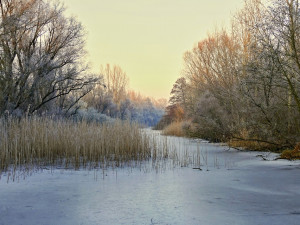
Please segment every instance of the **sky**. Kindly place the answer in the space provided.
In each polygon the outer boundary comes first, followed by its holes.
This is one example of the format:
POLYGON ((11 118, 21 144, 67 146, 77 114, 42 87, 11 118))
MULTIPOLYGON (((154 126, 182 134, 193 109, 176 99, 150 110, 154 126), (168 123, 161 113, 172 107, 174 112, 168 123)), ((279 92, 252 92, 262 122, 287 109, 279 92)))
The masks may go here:
POLYGON ((232 16, 238 9, 242 8, 244 0, 84 0, 61 0, 67 9, 67 16, 74 15, 85 28, 87 33, 86 42, 86 48, 88 52, 88 60, 91 64, 91 68, 92 72, 99 73, 101 65, 110 64, 120 66, 126 73, 129 78, 129 82, 130 88, 146 96, 158 98, 168 98, 173 85, 178 77, 182 76, 183 62, 183 54, 194 47, 197 42, 205 38, 209 32, 213 32, 218 27, 229 26, 232 16))

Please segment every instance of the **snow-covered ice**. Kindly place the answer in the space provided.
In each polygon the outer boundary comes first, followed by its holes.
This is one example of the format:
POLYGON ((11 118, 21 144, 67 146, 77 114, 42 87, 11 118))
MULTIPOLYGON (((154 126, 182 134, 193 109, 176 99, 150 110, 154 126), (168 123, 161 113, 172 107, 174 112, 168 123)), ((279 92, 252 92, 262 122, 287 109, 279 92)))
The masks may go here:
POLYGON ((47 225, 60 224, 64 225, 89 224, 148 224, 177 224, 191 225, 195 224, 223 225, 288 224, 295 225, 300 223, 300 163, 281 160, 273 161, 265 161, 255 155, 263 154, 271 159, 277 156, 273 154, 252 152, 240 152, 227 147, 188 139, 170 137, 169 141, 175 145, 187 146, 189 152, 194 152, 199 144, 202 153, 201 164, 202 171, 193 169, 192 166, 181 168, 168 168, 159 170, 140 168, 124 168, 93 171, 82 170, 78 171, 58 169, 38 171, 23 179, 7 182, 5 174, 0 181, 0 225, 29 225, 36 224, 47 225))

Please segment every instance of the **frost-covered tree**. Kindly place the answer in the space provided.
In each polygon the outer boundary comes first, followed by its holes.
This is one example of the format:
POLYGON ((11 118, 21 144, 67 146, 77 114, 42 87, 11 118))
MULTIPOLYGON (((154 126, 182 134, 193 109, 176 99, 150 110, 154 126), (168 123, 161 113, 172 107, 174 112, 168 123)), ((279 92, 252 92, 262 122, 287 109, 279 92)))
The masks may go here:
POLYGON ((171 94, 171 96, 169 100, 169 103, 173 105, 174 104, 179 104, 183 106, 183 108, 185 107, 187 99, 186 101, 186 97, 187 98, 186 94, 187 90, 186 91, 187 86, 186 83, 186 79, 183 77, 179 78, 178 78, 174 84, 170 94, 171 94))
POLYGON ((257 32, 255 34, 256 43, 251 49, 253 57, 248 63, 247 76, 243 84, 244 91, 254 107, 257 108, 256 119, 263 125, 263 129, 258 129, 265 139, 268 135, 274 137, 273 142, 278 142, 278 139, 285 140, 285 144, 292 145, 299 140, 300 128, 300 41, 300 8, 298 0, 274 0, 270 6, 266 9, 262 20, 254 24, 253 27, 257 32))
POLYGON ((247 0, 243 9, 236 14, 230 31, 221 30, 209 35, 206 39, 202 40, 191 50, 184 55, 184 73, 187 83, 186 114, 197 126, 199 136, 209 139, 227 141, 232 139, 254 144, 256 146, 266 146, 276 149, 290 147, 299 142, 300 126, 300 41, 300 9, 298 0, 275 0, 269 1, 268 5, 263 5, 260 0, 247 0))
POLYGON ((83 59, 85 53, 84 48, 84 33, 83 28, 80 23, 73 18, 64 16, 64 8, 57 2, 38 0, 0 0, 0 114, 6 110, 11 111, 26 111, 30 113, 47 110, 57 104, 53 103, 60 100, 59 106, 67 109, 83 95, 90 91, 96 80, 86 74, 87 66, 83 59), (72 102, 64 97, 72 93, 76 93, 72 102))

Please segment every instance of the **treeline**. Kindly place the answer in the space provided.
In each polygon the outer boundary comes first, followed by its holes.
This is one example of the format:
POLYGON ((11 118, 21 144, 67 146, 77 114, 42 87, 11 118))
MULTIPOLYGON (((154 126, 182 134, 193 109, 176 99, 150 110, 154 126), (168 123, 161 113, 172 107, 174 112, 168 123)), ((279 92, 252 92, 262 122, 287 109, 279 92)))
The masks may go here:
POLYGON ((64 6, 57 1, 29 0, 1 0, 0 5, 0 116, 8 114, 19 117, 35 114, 48 114, 79 119, 85 118, 89 120, 105 121, 111 118, 131 119, 152 126, 158 121, 163 113, 163 102, 157 101, 139 96, 135 98, 132 93, 127 92, 127 76, 118 66, 107 66, 98 74, 90 74, 88 64, 85 60, 85 32, 81 24, 74 17, 66 17, 64 6))
POLYGON ((77 117, 94 118, 100 115, 99 119, 116 118, 127 120, 134 121, 147 126, 155 126, 160 120, 164 113, 164 109, 167 103, 167 99, 156 99, 145 97, 140 94, 128 89, 128 78, 123 70, 119 66, 107 64, 106 66, 102 66, 101 70, 102 78, 103 78, 101 83, 96 85, 79 103, 73 110, 77 116, 77 117))
POLYGON ((300 140, 300 9, 298 0, 272 0, 266 5, 259 0, 246 0, 243 9, 236 13, 232 19, 231 29, 220 29, 209 35, 206 39, 199 41, 195 47, 184 54, 184 68, 182 77, 178 79, 174 85, 166 112, 158 127, 164 128, 174 122, 180 122, 180 127, 186 135, 201 137, 213 141, 228 141, 233 145, 247 147, 253 149, 269 149, 276 150, 294 147, 300 140))

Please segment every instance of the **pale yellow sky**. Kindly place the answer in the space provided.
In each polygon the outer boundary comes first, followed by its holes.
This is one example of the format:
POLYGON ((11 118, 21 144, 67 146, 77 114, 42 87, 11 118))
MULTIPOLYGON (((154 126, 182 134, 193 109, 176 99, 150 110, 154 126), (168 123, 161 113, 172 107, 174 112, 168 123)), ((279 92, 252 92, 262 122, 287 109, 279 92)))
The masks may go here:
POLYGON ((207 33, 214 30, 218 26, 228 26, 234 12, 242 7, 244 0, 84 0, 62 0, 67 8, 67 13, 71 15, 76 16, 86 29, 87 33, 87 47, 89 59, 92 67, 92 71, 99 72, 101 64, 111 63, 119 65, 127 74, 130 80, 130 87, 142 94, 158 98, 163 97, 168 98, 173 84, 180 75, 183 67, 183 61, 182 57, 184 52, 191 49, 198 41, 206 37, 207 33))

